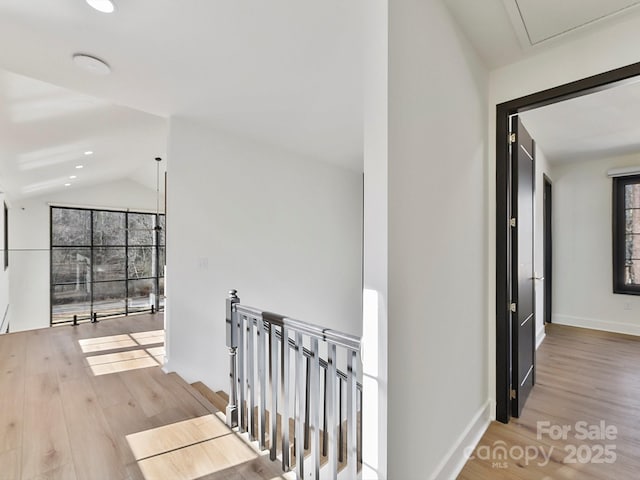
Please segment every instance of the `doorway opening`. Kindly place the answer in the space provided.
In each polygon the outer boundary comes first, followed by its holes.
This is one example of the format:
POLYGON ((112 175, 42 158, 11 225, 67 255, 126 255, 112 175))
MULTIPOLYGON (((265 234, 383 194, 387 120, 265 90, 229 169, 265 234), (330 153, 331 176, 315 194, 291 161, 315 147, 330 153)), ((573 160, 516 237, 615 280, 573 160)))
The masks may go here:
MULTIPOLYGON (((637 81, 640 74, 640 63, 631 65, 539 92, 499 104, 496 108, 496 403, 496 420, 507 424, 513 414, 514 402, 512 398, 512 376, 514 357, 518 355, 518 344, 513 342, 515 314, 512 310, 513 286, 513 243, 512 226, 513 210, 514 186, 511 181, 513 173, 510 158, 509 143, 510 133, 509 126, 510 118, 519 113, 637 81)), ((547 300, 551 300, 550 293, 547 300)))

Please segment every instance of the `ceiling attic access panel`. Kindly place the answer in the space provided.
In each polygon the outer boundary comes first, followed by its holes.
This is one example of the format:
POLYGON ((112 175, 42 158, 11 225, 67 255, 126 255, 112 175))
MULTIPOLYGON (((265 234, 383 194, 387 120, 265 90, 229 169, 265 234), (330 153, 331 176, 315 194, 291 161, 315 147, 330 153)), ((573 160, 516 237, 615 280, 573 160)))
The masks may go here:
POLYGON ((523 47, 531 47, 556 38, 573 31, 594 25, 634 11, 640 4, 639 0, 529 0, 503 0, 506 9, 510 17, 516 32, 523 47))

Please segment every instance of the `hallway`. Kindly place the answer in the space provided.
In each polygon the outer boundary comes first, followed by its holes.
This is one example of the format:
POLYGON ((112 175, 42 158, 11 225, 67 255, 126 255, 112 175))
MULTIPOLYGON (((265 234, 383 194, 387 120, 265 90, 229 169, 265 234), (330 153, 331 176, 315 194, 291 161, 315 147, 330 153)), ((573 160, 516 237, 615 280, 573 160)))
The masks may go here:
POLYGON ((0 336, 0 480, 81 480, 213 479, 245 479, 281 478, 277 467, 261 457, 231 432, 215 414, 216 410, 177 376, 164 374, 160 367, 164 353, 163 317, 159 315, 141 315, 84 324, 29 331, 0 336))
POLYGON ((544 479, 637 479, 640 465, 640 340, 636 337, 550 324, 547 327, 547 337, 537 352, 537 367, 536 384, 520 418, 511 420, 510 424, 492 423, 458 478, 462 480, 501 479, 539 480, 544 479))

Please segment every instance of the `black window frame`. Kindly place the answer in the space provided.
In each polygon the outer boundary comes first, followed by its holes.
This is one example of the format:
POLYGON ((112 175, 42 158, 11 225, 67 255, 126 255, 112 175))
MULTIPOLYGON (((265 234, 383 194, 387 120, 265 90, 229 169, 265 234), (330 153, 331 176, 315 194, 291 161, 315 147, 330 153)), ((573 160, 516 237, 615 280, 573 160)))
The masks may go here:
MULTIPOLYGON (((617 177, 612 178, 612 221, 613 257, 613 294, 640 295, 640 284, 635 284, 629 285, 625 284, 626 257, 625 253, 626 249, 626 239, 627 235, 626 228, 626 210, 628 210, 625 197, 625 187, 629 185, 640 185, 640 174, 617 177)), ((640 212, 640 208, 632 207, 637 208, 640 212)))
MULTIPOLYGON (((65 324, 73 320, 54 321, 54 309, 53 294, 55 286, 67 284, 54 282, 53 261, 53 254, 54 250, 67 248, 72 249, 86 249, 90 250, 91 265, 98 249, 124 249, 125 253, 124 260, 125 273, 123 279, 99 280, 92 279, 92 285, 123 282, 125 288, 124 307, 122 312, 110 314, 101 314, 94 309, 94 297, 93 288, 91 289, 90 312, 89 316, 78 316, 79 321, 90 320, 95 312, 98 318, 117 316, 127 316, 131 314, 143 313, 153 311, 152 308, 146 309, 138 309, 130 311, 128 303, 130 282, 141 280, 153 280, 156 294, 160 293, 160 285, 164 278, 164 265, 160 266, 160 258, 166 259, 166 246, 165 229, 154 228, 152 244, 129 245, 129 215, 141 215, 155 217, 155 226, 161 225, 160 219, 163 219, 166 229, 166 215, 162 213, 148 212, 132 210, 117 209, 61 206, 62 205, 50 205, 49 235, 50 265, 50 326, 65 324), (54 231, 53 216, 54 209, 80 210, 90 212, 90 240, 88 244, 59 245, 54 243, 53 235, 54 231), (125 215, 125 232, 123 244, 95 244, 94 239, 94 216, 96 212, 111 212, 125 215), (128 270, 129 260, 129 250, 136 248, 154 248, 156 258, 156 274, 147 277, 131 277, 128 270)), ((158 298, 156 302, 159 311, 163 311, 164 307, 158 298)))

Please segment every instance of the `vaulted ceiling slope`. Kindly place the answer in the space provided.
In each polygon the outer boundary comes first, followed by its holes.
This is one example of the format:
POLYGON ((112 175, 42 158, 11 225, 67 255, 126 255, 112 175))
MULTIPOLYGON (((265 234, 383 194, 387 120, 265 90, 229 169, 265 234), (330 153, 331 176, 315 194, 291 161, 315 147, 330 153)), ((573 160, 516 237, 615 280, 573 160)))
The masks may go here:
POLYGON ((166 155, 167 122, 165 118, 117 105, 105 100, 82 94, 31 78, 0 70, 0 188, 13 199, 43 195, 68 188, 84 187, 118 178, 139 176, 155 185, 156 168, 154 157, 166 155))
POLYGON ((307 2, 292 0, 271 0, 267 2, 221 1, 115 0, 116 13, 103 14, 94 10, 83 0, 3 0, 0 4, 0 68, 159 116, 183 115, 199 118, 217 128, 244 135, 303 154, 360 170, 362 159, 362 24, 363 0, 307 2), (111 75, 100 77, 90 76, 74 67, 70 57, 80 51, 104 59, 112 69, 111 75))

